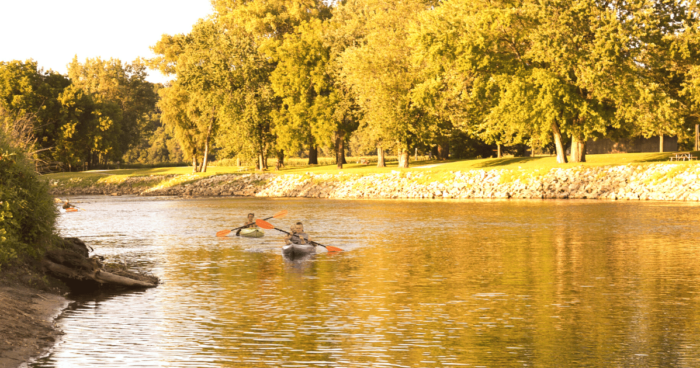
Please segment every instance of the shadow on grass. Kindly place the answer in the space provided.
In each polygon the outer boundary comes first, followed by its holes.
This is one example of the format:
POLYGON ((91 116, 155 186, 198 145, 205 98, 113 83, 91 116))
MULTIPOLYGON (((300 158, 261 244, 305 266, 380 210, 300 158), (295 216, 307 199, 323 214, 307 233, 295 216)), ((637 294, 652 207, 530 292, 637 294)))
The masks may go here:
POLYGON ((549 157, 516 157, 512 158, 489 159, 477 164, 473 165, 474 168, 479 168, 492 167, 503 166, 520 163, 524 163, 541 160, 549 157))
MULTIPOLYGON (((685 154, 690 153, 694 157, 700 159, 700 151, 683 151, 681 152, 673 152, 659 153, 651 155, 648 155, 642 159, 636 160, 631 162, 637 163, 654 162, 658 162, 669 161, 672 156, 676 154, 685 154)), ((678 162, 677 160, 673 162, 678 162)), ((682 162, 684 161, 679 161, 682 162)))
POLYGON ((651 154, 647 155, 643 158, 631 161, 631 162, 636 163, 654 162, 665 161, 669 161, 669 158, 675 153, 659 153, 655 154, 651 154))

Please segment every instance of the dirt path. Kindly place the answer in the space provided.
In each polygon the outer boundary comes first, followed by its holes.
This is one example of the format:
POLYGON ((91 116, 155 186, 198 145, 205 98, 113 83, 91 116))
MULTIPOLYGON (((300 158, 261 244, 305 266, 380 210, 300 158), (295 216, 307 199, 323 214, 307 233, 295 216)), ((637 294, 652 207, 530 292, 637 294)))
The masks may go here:
POLYGON ((47 352, 54 344, 61 332, 54 327, 54 320, 68 305, 69 301, 60 295, 43 292, 31 288, 18 286, 14 287, 0 286, 0 368, 12 368, 17 367, 33 358, 39 357, 47 352))

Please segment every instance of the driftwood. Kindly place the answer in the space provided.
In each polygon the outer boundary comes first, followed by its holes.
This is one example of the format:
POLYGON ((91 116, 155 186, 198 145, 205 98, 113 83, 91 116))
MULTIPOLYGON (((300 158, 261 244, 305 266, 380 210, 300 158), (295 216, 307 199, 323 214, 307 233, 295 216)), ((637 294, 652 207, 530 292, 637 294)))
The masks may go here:
POLYGON ((45 269, 58 278, 68 281, 72 284, 79 283, 96 283, 100 285, 112 285, 133 288, 154 287, 158 285, 159 281, 158 277, 132 272, 114 265, 104 265, 100 257, 95 256, 88 258, 89 253, 88 246, 78 238, 66 238, 56 248, 47 252, 42 262, 45 269))

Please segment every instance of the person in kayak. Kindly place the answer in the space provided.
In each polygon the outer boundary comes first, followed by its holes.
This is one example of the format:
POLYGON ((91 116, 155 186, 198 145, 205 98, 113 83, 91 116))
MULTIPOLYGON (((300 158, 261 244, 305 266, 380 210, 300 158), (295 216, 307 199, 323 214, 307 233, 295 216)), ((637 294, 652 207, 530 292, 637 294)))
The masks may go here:
POLYGON ((304 233, 303 222, 298 222, 291 227, 291 234, 288 234, 285 238, 285 244, 288 245, 292 244, 303 245, 309 244, 310 239, 308 234, 304 233))
POLYGON ((244 225, 247 228, 257 228, 257 226, 255 222, 255 217, 254 213, 248 213, 246 221, 244 225))
POLYGON ((66 200, 62 207, 62 208, 68 210, 66 209, 76 208, 73 205, 68 202, 68 200, 66 200))
MULTIPOLYGON (((242 228, 257 228, 257 226, 255 222, 255 217, 254 213, 249 213, 245 222, 244 223, 244 227, 242 228)), ((235 235, 238 236, 240 235, 241 229, 238 229, 235 235)))

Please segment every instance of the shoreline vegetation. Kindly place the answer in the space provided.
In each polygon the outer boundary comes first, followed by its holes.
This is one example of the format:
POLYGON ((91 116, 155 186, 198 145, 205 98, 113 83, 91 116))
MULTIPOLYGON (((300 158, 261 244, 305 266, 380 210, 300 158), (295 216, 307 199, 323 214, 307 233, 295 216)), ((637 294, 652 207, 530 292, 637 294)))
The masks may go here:
POLYGON ((140 288, 157 286, 160 281, 156 277, 138 272, 126 266, 104 262, 102 257, 90 254, 91 248, 77 238, 60 237, 54 223, 60 213, 49 191, 49 185, 35 172, 36 164, 31 152, 17 143, 16 136, 0 128, 0 317, 0 367, 17 367, 46 352, 53 345, 60 334, 53 322, 69 303, 64 297, 70 291, 92 291, 101 288, 140 288))
POLYGON ((340 173, 332 166, 295 168, 273 172, 237 172, 238 167, 212 167, 209 173, 187 173, 185 168, 168 168, 51 174, 46 176, 53 195, 124 195, 202 197, 233 196, 332 198, 341 199, 473 199, 480 198, 505 199, 509 198, 538 199, 584 199, 675 200, 700 201, 700 185, 697 180, 700 174, 700 165, 695 161, 668 162, 669 153, 592 155, 588 163, 574 166, 557 164, 554 157, 510 158, 442 162, 426 161, 407 170, 395 167, 379 168, 359 164, 349 165, 340 173))

